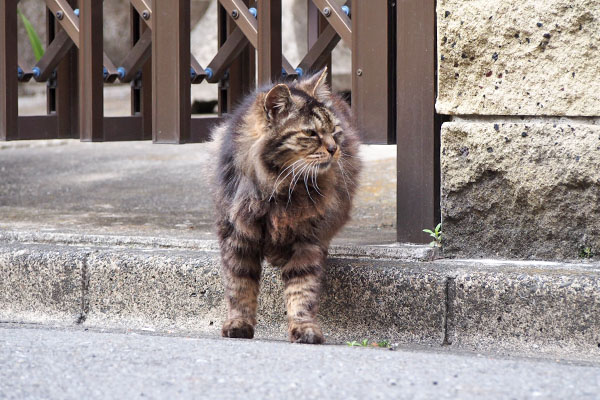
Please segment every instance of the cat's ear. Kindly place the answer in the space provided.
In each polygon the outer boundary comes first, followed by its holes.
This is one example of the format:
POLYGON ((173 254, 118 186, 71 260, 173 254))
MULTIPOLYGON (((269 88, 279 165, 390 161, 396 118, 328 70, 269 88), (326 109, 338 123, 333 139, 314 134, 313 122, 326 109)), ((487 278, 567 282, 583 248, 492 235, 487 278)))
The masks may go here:
POLYGON ((327 84, 328 68, 326 65, 322 70, 317 73, 307 80, 306 85, 309 94, 314 97, 322 101, 328 98, 331 94, 329 86, 327 84))
POLYGON ((292 102, 290 89, 287 85, 283 84, 276 85, 266 94, 264 102, 264 109, 268 117, 274 116, 280 113, 288 108, 292 102))

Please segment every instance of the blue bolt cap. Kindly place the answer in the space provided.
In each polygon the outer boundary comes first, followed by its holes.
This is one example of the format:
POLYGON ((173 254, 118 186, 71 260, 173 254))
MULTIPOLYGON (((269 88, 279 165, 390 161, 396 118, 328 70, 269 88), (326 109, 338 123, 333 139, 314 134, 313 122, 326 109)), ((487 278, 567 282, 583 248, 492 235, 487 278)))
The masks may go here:
POLYGON ((249 12, 255 17, 253 18, 257 18, 257 9, 253 7, 251 7, 250 9, 249 7, 249 12))
POLYGON ((117 70, 119 78, 122 79, 125 77, 126 73, 126 71, 124 67, 118 67, 117 70))
POLYGON ((80 13, 80 11, 78 8, 74 10, 74 14, 79 17, 80 13))
POLYGON ((190 71, 191 79, 197 78, 196 77, 197 75, 195 70, 191 67, 190 66, 190 71))
POLYGON ((288 75, 286 70, 283 68, 282 67, 282 72, 281 72, 283 77, 286 77, 288 75))
POLYGON ((19 66, 17 69, 18 79, 21 79, 23 77, 24 73, 24 72, 19 66))
POLYGON ((213 75, 213 70, 210 68, 206 68, 205 71, 207 79, 212 79, 213 75))
POLYGON ((345 5, 341 7, 342 10, 346 15, 350 16, 350 8, 346 5, 345 5))
POLYGON ((108 76, 108 71, 105 66, 104 68, 103 66, 103 77, 106 79, 108 76))
POLYGON ((39 68, 40 67, 33 67, 32 70, 34 77, 37 78, 40 76, 41 72, 39 68))
POLYGON ((297 71, 298 77, 302 77, 303 75, 303 69, 299 67, 295 69, 296 73, 297 71))

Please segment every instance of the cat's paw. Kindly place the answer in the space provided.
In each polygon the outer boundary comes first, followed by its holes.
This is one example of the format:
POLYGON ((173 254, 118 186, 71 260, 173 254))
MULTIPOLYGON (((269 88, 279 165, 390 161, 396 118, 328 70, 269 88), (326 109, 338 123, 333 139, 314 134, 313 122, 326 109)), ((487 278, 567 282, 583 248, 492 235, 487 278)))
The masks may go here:
POLYGON ((239 319, 231 319, 226 321, 223 325, 222 330, 222 336, 230 338, 239 338, 252 339, 254 336, 254 327, 246 321, 239 319))
POLYGON ((319 326, 313 323, 303 323, 299 324, 292 324, 289 331, 290 335, 290 341, 293 343, 318 344, 323 344, 325 341, 324 336, 319 326))

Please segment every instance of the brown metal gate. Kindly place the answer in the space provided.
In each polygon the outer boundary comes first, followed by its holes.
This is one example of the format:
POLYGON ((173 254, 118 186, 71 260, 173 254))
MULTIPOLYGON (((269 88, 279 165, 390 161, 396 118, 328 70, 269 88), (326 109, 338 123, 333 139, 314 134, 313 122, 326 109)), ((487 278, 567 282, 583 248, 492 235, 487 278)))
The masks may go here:
POLYGON ((202 67, 190 52, 190 0, 130 0, 131 51, 119 65, 115 65, 103 51, 103 3, 98 0, 44 0, 47 11, 47 46, 45 54, 35 66, 24 65, 17 58, 17 0, 0 0, 0 140, 78 138, 83 141, 152 140, 156 143, 188 143, 205 141, 211 126, 247 93, 256 87, 255 75, 259 85, 281 79, 292 79, 331 64, 331 51, 342 39, 352 51, 352 109, 364 143, 398 144, 398 241, 422 242, 425 238, 420 229, 434 226, 439 219, 439 131, 434 110, 435 92, 435 0, 355 0, 342 6, 332 0, 308 0, 308 51, 297 67, 292 66, 281 53, 281 0, 219 0, 218 30, 219 51, 208 65, 202 67), (38 116, 18 116, 17 83, 32 80, 47 82, 47 114, 38 116), (192 117, 190 107, 190 85, 206 81, 219 85, 219 116, 192 117), (103 85, 117 81, 131 83, 131 115, 126 117, 104 117, 103 112, 103 85))

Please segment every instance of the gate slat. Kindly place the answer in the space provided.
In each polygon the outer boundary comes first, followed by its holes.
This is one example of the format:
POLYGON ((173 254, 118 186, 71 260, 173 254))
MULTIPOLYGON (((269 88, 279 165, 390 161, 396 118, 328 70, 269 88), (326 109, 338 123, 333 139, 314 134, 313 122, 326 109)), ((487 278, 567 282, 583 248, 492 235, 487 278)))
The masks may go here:
MULTIPOLYGON (((56 87, 54 94, 54 106, 57 118, 57 138, 79 138, 79 128, 78 101, 79 97, 78 88, 78 61, 77 50, 73 44, 64 57, 57 66, 56 87)), ((53 21, 55 33, 54 40, 61 32, 65 34, 63 26, 53 21)), ((55 18, 47 11, 47 20, 55 18)), ((76 0, 70 0, 69 3, 72 7, 76 4, 76 0)))
POLYGON ((153 5, 152 54, 152 86, 154 95, 152 101, 152 112, 153 142, 158 143, 185 143, 190 135, 190 125, 191 109, 190 98, 191 94, 190 59, 190 0, 173 0, 169 1, 156 1, 153 5))
POLYGON ((307 0, 307 27, 308 51, 304 58, 300 62, 299 67, 305 73, 315 72, 327 66, 329 73, 327 77, 327 82, 331 87, 332 79, 332 72, 331 52, 339 42, 341 38, 334 29, 326 20, 312 0, 307 0))
POLYGON ((370 2, 354 1, 352 7, 352 32, 354 45, 352 55, 352 109, 364 143, 393 144, 394 131, 390 123, 392 112, 393 95, 389 90, 391 82, 389 63, 391 62, 387 44, 389 39, 388 22, 388 10, 387 5, 375 7, 370 2))
POLYGON ((259 85, 263 85, 278 81, 281 76, 282 66, 282 48, 281 25, 281 2, 277 0, 258 0, 258 75, 259 85))
MULTIPOLYGON (((229 67, 229 77, 228 94, 227 98, 228 104, 227 108, 233 112, 238 104, 240 104, 244 96, 255 88, 256 81, 255 77, 256 71, 255 65, 256 61, 256 53, 232 18, 228 16, 227 23, 228 38, 226 42, 219 50, 219 54, 227 50, 229 40, 235 37, 239 44, 234 47, 235 57, 232 53, 232 61, 229 67)), ((245 6, 255 5, 255 1, 244 0, 245 6)))
POLYGON ((18 96, 17 91, 18 87, 17 74, 17 0, 2 0, 0 3, 0 140, 13 140, 18 139, 19 134, 18 129, 18 96))
POLYGON ((398 58, 397 67, 397 150, 397 202, 398 240, 402 242, 424 243, 429 241, 421 229, 434 227, 439 221, 439 144, 436 136, 435 105, 435 0, 404 0, 397 6, 397 54, 398 58))
POLYGON ((95 0, 81 0, 80 5, 79 44, 79 64, 80 80, 79 84, 80 102, 80 137, 82 141, 104 141, 103 110, 103 14, 103 3, 95 0))

